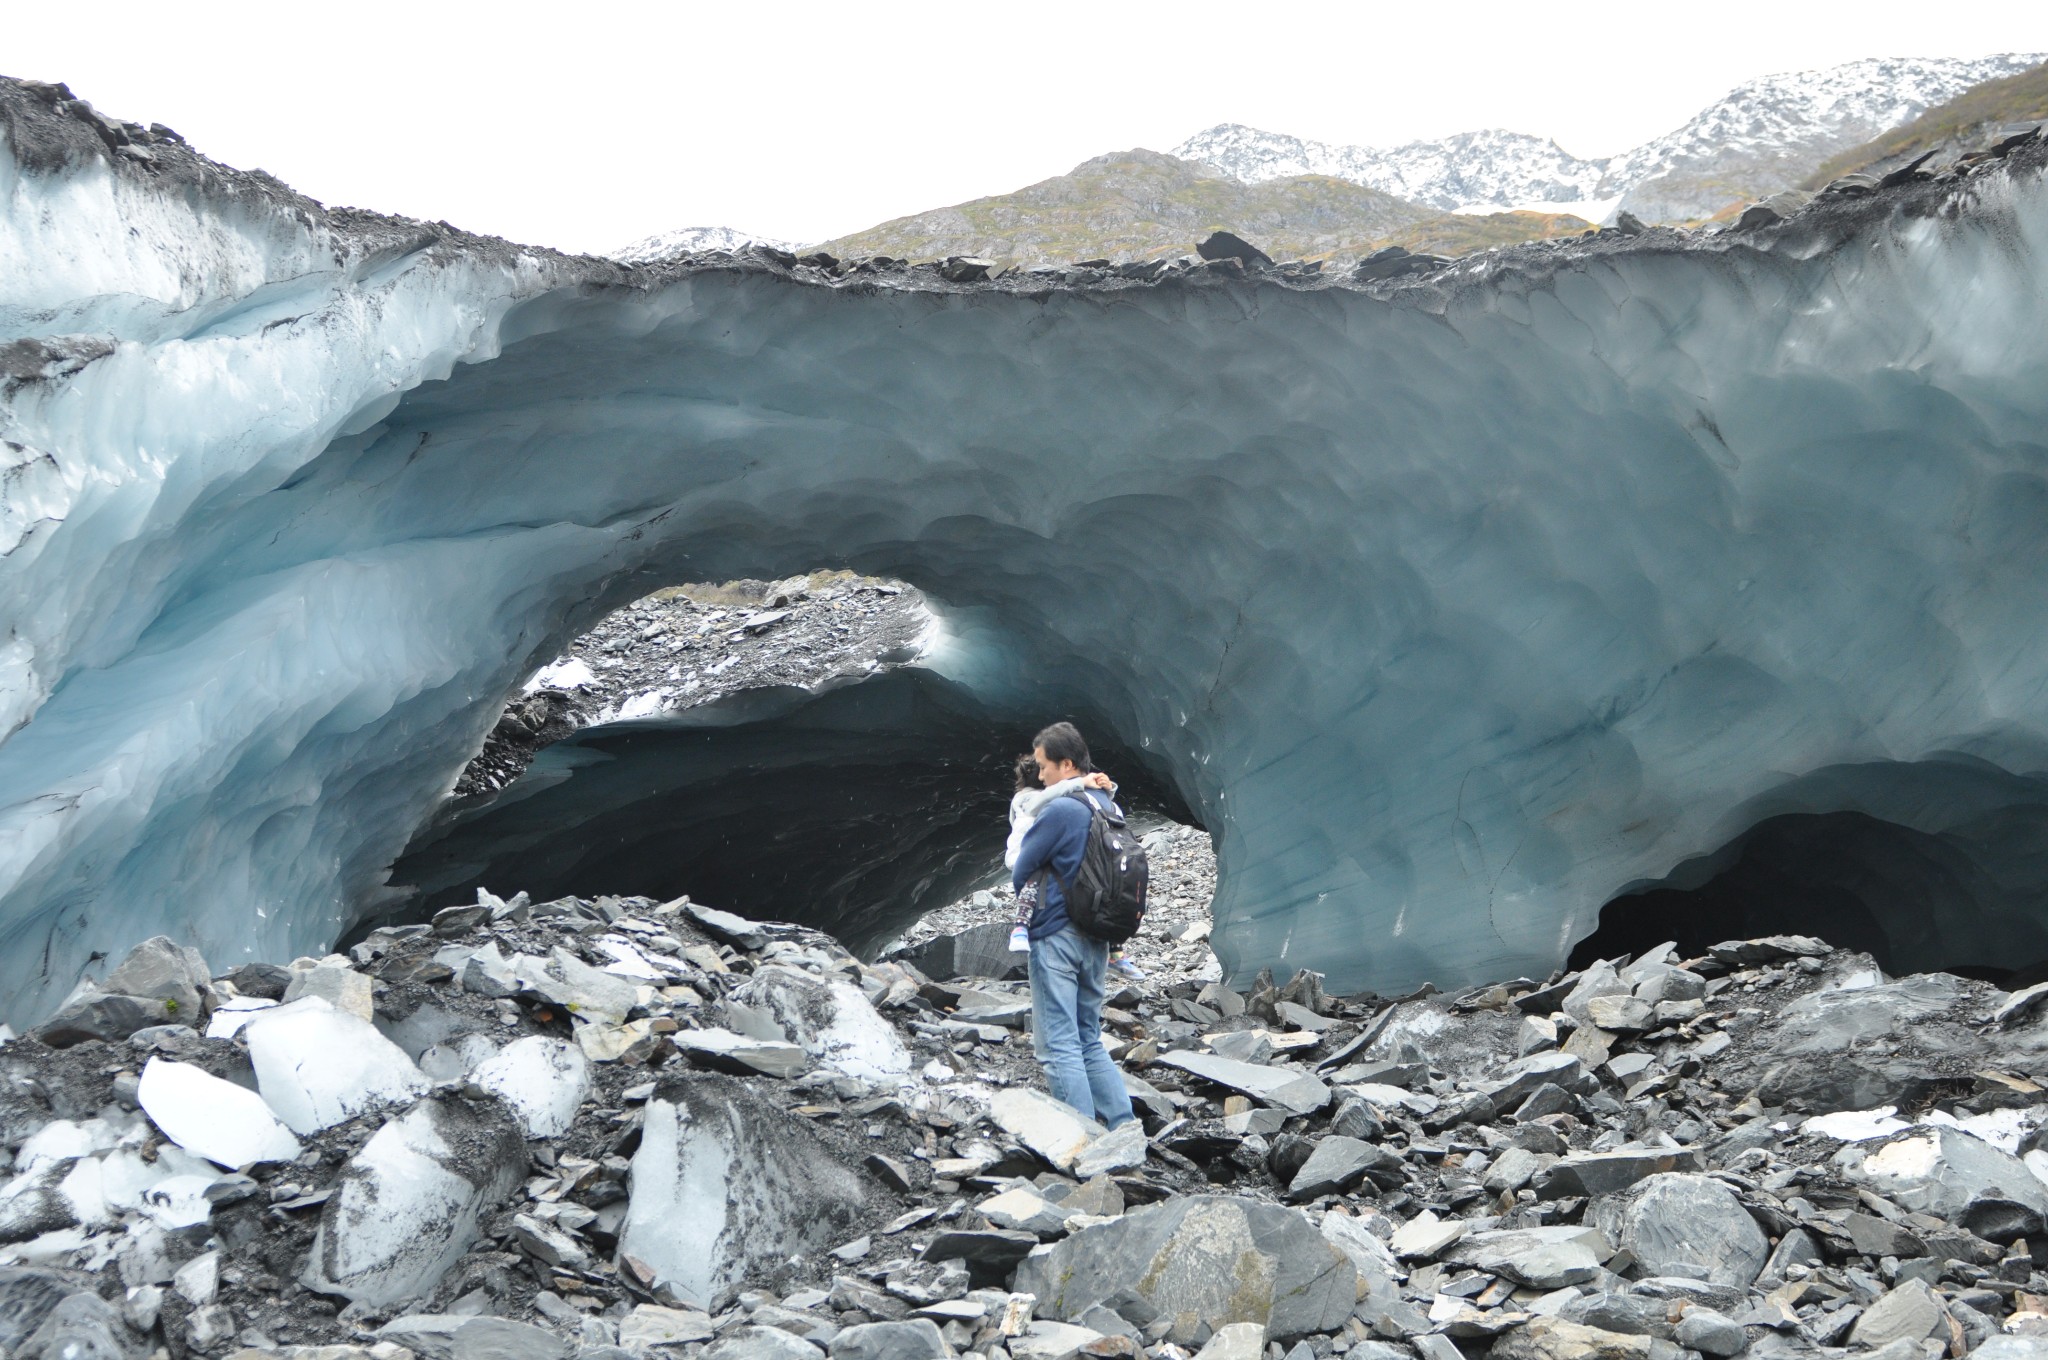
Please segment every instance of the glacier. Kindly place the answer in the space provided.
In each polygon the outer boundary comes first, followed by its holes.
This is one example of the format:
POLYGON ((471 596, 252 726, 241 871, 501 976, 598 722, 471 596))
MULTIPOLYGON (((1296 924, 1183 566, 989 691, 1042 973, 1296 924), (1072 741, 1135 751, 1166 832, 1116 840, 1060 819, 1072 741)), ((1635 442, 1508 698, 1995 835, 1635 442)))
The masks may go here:
POLYGON ((1184 803, 1218 838, 1215 947, 1231 974, 1313 965, 1340 991, 1546 972, 1597 926, 1603 905, 1707 860, 1768 818, 1853 812, 1951 839, 2003 818, 1982 854, 2037 856, 2048 843, 2048 633, 2037 626, 2048 575, 2048 149, 2037 142, 1961 175, 1820 201, 1791 220, 1720 233, 1620 235, 1495 252, 1396 280, 1225 262, 1142 280, 1091 269, 950 284, 935 270, 712 254, 636 268, 313 203, 268 176, 215 165, 162 131, 106 118, 58 87, 0 81, 0 979, 10 1020, 33 1019, 129 944, 168 930, 220 965, 315 952, 406 896, 392 871, 520 684, 601 614, 662 584, 846 566, 915 583, 940 607, 949 633, 928 664, 980 733, 1072 710, 1184 803))

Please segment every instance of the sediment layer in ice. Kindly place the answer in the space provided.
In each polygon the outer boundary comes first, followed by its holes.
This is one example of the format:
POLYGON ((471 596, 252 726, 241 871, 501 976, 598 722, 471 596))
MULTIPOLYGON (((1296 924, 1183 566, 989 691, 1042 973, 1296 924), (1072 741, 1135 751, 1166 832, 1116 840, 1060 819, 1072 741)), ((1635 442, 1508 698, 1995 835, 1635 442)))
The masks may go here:
MULTIPOLYGON (((8 84, 0 85, 0 441, 0 731, 0 982, 16 1015, 47 1009, 104 952, 171 928, 219 962, 313 952, 380 901, 384 875, 523 678, 602 612, 663 583, 847 566, 911 581, 945 609, 953 635, 935 664, 986 702, 1022 713, 1036 696, 1079 694, 1220 836, 1216 948, 1231 970, 1316 965, 1341 989, 1548 970, 1619 890, 1655 881, 1775 813, 1836 811, 1856 790, 1800 782, 1818 771, 1967 757, 2014 776, 2048 768, 2048 636, 2037 624, 2048 568, 2048 203, 2037 146, 1961 179, 1824 203, 1782 227, 1519 248, 1387 284, 1279 271, 1242 281, 1208 268, 1141 283, 1092 272, 956 286, 920 269, 863 274, 724 257, 635 270, 320 206, 8 84)), ((1899 821, 1951 819, 1933 794, 1899 821)))

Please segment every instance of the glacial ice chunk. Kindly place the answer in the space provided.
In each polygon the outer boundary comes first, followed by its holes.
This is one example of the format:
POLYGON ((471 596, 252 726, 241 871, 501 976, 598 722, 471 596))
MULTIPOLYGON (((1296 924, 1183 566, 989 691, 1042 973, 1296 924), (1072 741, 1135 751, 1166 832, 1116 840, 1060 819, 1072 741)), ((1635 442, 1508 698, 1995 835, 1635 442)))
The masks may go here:
POLYGON ((401 1118, 384 1125, 345 1166, 339 1186, 325 1207, 301 1280, 310 1289, 378 1307, 431 1291, 444 1273, 479 1237, 479 1215, 509 1195, 526 1167, 526 1149, 518 1127, 496 1102, 444 1098, 419 1102, 401 1118))
POLYGON ((287 1162, 299 1154, 301 1146, 260 1095, 187 1064, 152 1056, 146 1064, 138 1085, 138 1102, 154 1124, 175 1144, 223 1167, 236 1170, 261 1162, 287 1162))
POLYGON ((320 997, 310 997, 260 1013, 242 1028, 263 1100, 297 1134, 308 1135, 359 1115, 379 1104, 404 1103, 427 1090, 430 1084, 407 1055, 366 1020, 336 1009, 320 997))
POLYGON ((551 1138, 566 1133, 592 1086, 588 1062, 577 1046, 549 1036, 531 1036, 515 1041, 478 1065, 470 1074, 470 1082, 503 1098, 511 1107, 530 1138, 551 1138))

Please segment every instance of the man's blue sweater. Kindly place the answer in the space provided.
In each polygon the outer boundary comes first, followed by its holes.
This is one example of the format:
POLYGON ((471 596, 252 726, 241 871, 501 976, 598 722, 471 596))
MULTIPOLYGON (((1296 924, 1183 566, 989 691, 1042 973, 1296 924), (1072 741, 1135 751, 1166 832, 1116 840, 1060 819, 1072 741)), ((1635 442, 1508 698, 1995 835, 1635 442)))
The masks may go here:
MULTIPOLYGON (((1043 809, 1024 836, 1013 872, 1013 889, 1019 890, 1040 870, 1050 868, 1028 928, 1030 938, 1037 941, 1054 935, 1070 924, 1059 880, 1071 880, 1082 862, 1091 817, 1087 809, 1073 797, 1060 797, 1043 809)), ((1087 789, 1086 794, 1107 809, 1115 806, 1105 791, 1087 789)))

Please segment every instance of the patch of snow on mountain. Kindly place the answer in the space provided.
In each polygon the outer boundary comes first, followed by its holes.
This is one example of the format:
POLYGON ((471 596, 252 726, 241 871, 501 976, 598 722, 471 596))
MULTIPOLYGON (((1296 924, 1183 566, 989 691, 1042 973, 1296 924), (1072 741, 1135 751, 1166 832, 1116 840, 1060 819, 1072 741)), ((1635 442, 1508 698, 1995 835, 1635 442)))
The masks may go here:
POLYGON ((627 264, 648 264, 689 253, 719 250, 736 252, 749 245, 761 245, 791 251, 803 249, 800 244, 759 234, 743 232, 726 226, 700 226, 676 229, 650 236, 608 252, 609 257, 627 264))
POLYGON ((1743 84, 1674 131, 1612 158, 1580 159, 1546 138, 1494 128, 1385 148, 1331 144, 1225 123, 1190 137, 1171 152, 1248 183, 1307 174, 1331 175, 1442 210, 1473 213, 1509 210, 1568 211, 1598 221, 1610 215, 1631 190, 1663 175, 1710 171, 1721 163, 1758 163, 1778 156, 1814 163, 1899 125, 1983 81, 2019 72, 2043 61, 2041 54, 2004 54, 1975 59, 1872 58, 1825 69, 1768 76, 1743 84))

